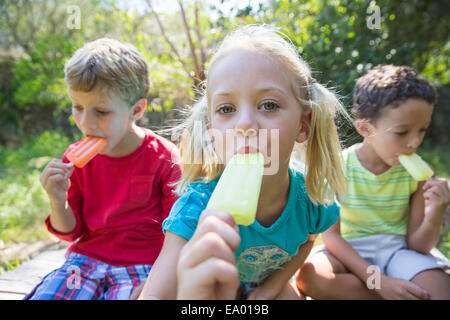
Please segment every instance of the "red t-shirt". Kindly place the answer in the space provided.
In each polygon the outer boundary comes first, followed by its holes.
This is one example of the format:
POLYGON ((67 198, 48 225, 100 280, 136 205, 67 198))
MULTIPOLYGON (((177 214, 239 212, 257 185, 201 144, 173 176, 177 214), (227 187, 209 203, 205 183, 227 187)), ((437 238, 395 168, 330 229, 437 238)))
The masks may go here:
MULTIPOLYGON (((145 129, 146 135, 141 145, 133 152, 127 156, 115 158, 99 154, 82 168, 75 167, 70 180, 71 184, 68 193, 68 201, 77 221, 75 229, 71 233, 61 234, 52 228, 49 215, 46 220, 48 230, 62 240, 74 242, 67 250, 93 258, 112 265, 123 266, 142 264, 153 264, 161 249, 163 242, 162 222, 168 215, 172 206, 178 197, 174 192, 174 188, 171 184, 177 181, 181 176, 181 169, 178 164, 179 153, 175 145, 168 140, 155 134, 151 130, 145 129)), ((63 162, 69 162, 65 156, 78 142, 69 147, 63 157, 63 162)))

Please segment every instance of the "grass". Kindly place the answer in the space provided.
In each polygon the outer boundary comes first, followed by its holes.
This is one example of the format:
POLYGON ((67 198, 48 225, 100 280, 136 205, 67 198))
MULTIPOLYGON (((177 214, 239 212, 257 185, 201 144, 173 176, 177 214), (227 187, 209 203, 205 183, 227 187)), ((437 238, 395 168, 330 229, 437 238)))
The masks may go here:
POLYGON ((20 266, 21 262, 19 259, 15 258, 14 260, 8 261, 5 264, 1 265, 0 266, 0 274, 4 273, 5 272, 13 270, 19 266, 20 266))
POLYGON ((13 242, 31 242, 50 237, 44 225, 44 220, 49 212, 49 202, 46 193, 40 183, 40 175, 45 166, 53 157, 60 158, 70 142, 68 138, 59 132, 45 132, 39 136, 26 138, 20 147, 15 149, 7 149, 0 147, 0 239, 6 244, 13 242))
MULTIPOLYGON (((47 195, 39 182, 40 175, 45 166, 51 158, 60 158, 67 147, 71 142, 68 137, 59 132, 45 132, 39 136, 25 138, 19 148, 7 148, 0 147, 0 239, 6 244, 13 242, 31 242, 49 238, 49 234, 44 225, 44 221, 49 212, 49 203, 47 195)), ((426 161, 430 163, 438 176, 450 178, 450 150, 425 144, 418 151, 426 161)), ((444 228, 438 248, 448 257, 450 249, 450 234, 448 228, 444 228)), ((11 261, 8 266, 3 266, 3 269, 10 270, 18 265, 19 261, 11 261)))

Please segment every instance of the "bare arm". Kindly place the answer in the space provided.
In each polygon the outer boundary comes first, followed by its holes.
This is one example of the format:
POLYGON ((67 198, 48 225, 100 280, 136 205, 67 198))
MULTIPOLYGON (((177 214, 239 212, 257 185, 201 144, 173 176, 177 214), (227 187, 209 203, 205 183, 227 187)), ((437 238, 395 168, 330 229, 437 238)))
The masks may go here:
POLYGON ((51 210, 50 219, 51 226, 58 232, 63 233, 70 233, 76 228, 76 219, 71 208, 68 204, 67 197, 67 193, 70 186, 70 182, 69 179, 73 171, 73 165, 64 163, 60 160, 54 159, 48 163, 41 175, 40 180, 42 185, 49 196, 51 210))
POLYGON ((177 277, 176 270, 180 253, 182 249, 187 242, 187 240, 169 231, 167 231, 162 249, 150 272, 149 276, 139 297, 139 300, 164 299, 175 299, 177 294, 177 277))
POLYGON ((72 210, 67 201, 64 203, 55 203, 50 201, 51 210, 50 217, 50 222, 53 228, 58 232, 64 234, 72 232, 75 228, 77 222, 72 210))
POLYGON ((440 227, 447 207, 450 200, 450 193, 445 179, 435 178, 431 178, 424 182, 420 182, 416 191, 411 198, 407 240, 409 248, 424 254, 428 254, 432 248, 438 245, 440 233, 440 227))
POLYGON ((251 292, 249 296, 249 300, 268 300, 276 298, 281 291, 289 280, 302 265, 308 256, 312 248, 313 248, 314 242, 317 236, 315 235, 310 235, 307 241, 300 246, 296 255, 292 257, 289 261, 283 264, 279 269, 275 271, 265 280, 263 284, 251 292))
POLYGON ((322 234, 323 243, 324 243, 326 247, 337 259, 341 261, 348 270, 355 275, 362 281, 366 284, 367 278, 371 275, 367 273, 369 265, 349 243, 341 236, 340 231, 340 217, 335 224, 322 234))

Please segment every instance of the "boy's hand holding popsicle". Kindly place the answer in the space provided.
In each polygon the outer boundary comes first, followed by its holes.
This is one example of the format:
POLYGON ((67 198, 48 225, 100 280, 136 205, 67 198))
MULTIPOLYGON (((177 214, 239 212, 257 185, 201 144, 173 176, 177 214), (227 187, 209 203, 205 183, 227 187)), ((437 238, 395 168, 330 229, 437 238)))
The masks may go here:
POLYGON ((447 208, 450 204, 450 192, 448 182, 445 178, 432 177, 428 179, 423 187, 424 192, 425 206, 425 218, 431 225, 438 226, 442 225, 442 220, 445 214, 447 208))
POLYGON ((41 183, 48 195, 50 199, 51 204, 60 205, 64 205, 67 200, 67 192, 70 186, 70 182, 69 179, 73 171, 73 163, 64 163, 58 159, 52 159, 47 165, 41 174, 40 179, 41 183))
POLYGON ((69 163, 64 163, 58 159, 53 159, 47 164, 40 177, 41 184, 42 184, 49 197, 51 210, 50 219, 51 224, 54 228, 56 230, 62 233, 69 233, 76 227, 76 219, 67 201, 68 199, 67 195, 70 185, 70 181, 69 179, 73 171, 73 164, 69 163))
POLYGON ((425 219, 432 225, 440 226, 443 216, 450 202, 450 192, 447 180, 443 178, 432 177, 434 173, 432 169, 415 153, 408 155, 403 155, 399 156, 399 161, 412 176, 416 181, 426 181, 423 187, 425 204, 425 219))
POLYGON ((72 162, 68 163, 64 163, 60 160, 54 159, 47 165, 41 175, 40 179, 41 183, 48 194, 52 204, 64 204, 67 199, 67 194, 70 184, 69 179, 73 171, 73 166, 82 167, 100 152, 101 152, 106 145, 106 140, 98 137, 86 137, 74 148, 67 154, 67 158, 72 162))
POLYGON ((67 154, 67 158, 72 162, 66 163, 58 159, 52 159, 44 169, 40 177, 41 183, 49 197, 51 210, 50 219, 51 224, 58 232, 66 233, 70 232, 76 227, 76 219, 70 207, 67 203, 68 197, 67 193, 70 186, 70 178, 74 169, 74 165, 81 168, 101 151, 106 145, 106 140, 96 137, 87 137, 67 154))

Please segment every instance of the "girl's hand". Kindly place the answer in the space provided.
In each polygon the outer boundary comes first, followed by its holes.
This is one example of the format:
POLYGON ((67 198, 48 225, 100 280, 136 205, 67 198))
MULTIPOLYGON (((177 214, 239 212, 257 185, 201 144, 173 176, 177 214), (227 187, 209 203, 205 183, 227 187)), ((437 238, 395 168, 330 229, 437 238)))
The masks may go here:
POLYGON ((282 286, 272 285, 267 285, 267 281, 260 286, 251 291, 248 297, 248 300, 304 300, 304 298, 297 288, 295 282, 291 281, 287 281, 289 282, 282 284, 282 286))
POLYGON ((69 188, 70 184, 69 179, 73 171, 73 163, 64 163, 58 159, 52 159, 47 165, 43 171, 40 176, 40 181, 42 185, 47 193, 50 199, 50 201, 59 204, 65 204, 67 197, 67 192, 69 188))
POLYGON ((428 179, 423 187, 424 192, 425 206, 425 218, 430 224, 435 225, 439 225, 442 223, 442 219, 447 207, 450 203, 450 192, 447 180, 443 178, 432 177, 428 179))
POLYGON ((381 277, 380 289, 377 289, 378 294, 385 300, 426 300, 430 299, 428 292, 423 289, 414 283, 413 282, 401 279, 389 277, 383 274, 381 277))
POLYGON ((280 291, 275 289, 275 291, 273 287, 268 286, 264 286, 264 284, 261 284, 263 285, 257 287, 253 290, 252 290, 248 296, 248 300, 273 300, 277 297, 280 292, 280 291))
POLYGON ((205 299, 209 300, 222 299, 235 299, 239 283, 239 278, 235 258, 235 251, 238 247, 240 242, 239 230, 232 217, 229 213, 222 211, 206 210, 201 214, 196 231, 190 241, 185 245, 181 251, 177 269, 178 281, 177 299, 205 299))

